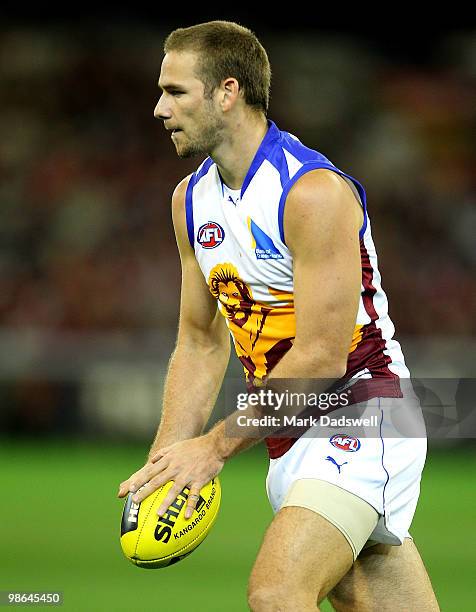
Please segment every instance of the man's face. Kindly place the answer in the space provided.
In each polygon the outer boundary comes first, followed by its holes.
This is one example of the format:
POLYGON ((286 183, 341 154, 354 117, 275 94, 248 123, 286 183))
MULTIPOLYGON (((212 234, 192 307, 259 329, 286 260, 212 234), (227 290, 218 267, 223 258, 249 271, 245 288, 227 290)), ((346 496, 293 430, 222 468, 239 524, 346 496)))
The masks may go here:
POLYGON ((195 70, 197 55, 191 52, 181 52, 171 51, 165 55, 162 63, 158 86, 162 89, 162 94, 156 106, 154 113, 155 117, 163 120, 165 128, 172 130, 172 140, 180 157, 190 157, 196 155, 209 154, 221 143, 224 124, 214 97, 209 98, 205 97, 204 84, 197 76, 195 70))

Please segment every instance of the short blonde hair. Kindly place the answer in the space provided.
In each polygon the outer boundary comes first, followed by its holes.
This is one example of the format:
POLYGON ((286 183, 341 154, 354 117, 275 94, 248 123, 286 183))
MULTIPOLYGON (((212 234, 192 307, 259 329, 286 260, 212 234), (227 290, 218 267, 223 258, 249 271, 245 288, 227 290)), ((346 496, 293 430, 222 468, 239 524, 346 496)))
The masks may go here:
POLYGON ((266 51, 252 31, 234 22, 222 21, 213 21, 177 29, 170 33, 164 42, 164 52, 177 51, 191 51, 198 55, 197 76, 205 85, 206 95, 211 95, 212 91, 225 79, 231 77, 236 78, 243 92, 245 101, 248 105, 267 114, 268 109, 271 79, 271 69, 266 51))

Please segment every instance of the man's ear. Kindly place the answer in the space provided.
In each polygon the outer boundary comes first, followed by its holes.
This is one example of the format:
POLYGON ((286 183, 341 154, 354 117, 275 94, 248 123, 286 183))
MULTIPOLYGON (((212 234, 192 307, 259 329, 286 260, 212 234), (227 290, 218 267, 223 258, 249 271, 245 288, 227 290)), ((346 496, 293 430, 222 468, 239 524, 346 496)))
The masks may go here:
POLYGON ((239 97, 241 92, 238 81, 234 78, 230 77, 223 80, 220 86, 220 104, 224 113, 229 110, 235 105, 237 100, 239 97))

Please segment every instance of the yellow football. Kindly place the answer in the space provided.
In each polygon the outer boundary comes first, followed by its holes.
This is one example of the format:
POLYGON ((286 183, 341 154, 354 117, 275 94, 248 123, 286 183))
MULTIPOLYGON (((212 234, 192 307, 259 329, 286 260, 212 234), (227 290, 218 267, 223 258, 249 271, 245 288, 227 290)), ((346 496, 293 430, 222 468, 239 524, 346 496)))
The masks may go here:
POLYGON ((195 510, 189 520, 184 518, 186 504, 190 490, 187 486, 182 490, 163 516, 159 517, 157 511, 172 485, 172 481, 165 484, 137 505, 132 500, 132 493, 127 496, 122 515, 120 541, 124 555, 139 568, 160 568, 174 564, 190 554, 207 536, 217 517, 221 498, 221 489, 218 477, 216 477, 202 489, 195 510))

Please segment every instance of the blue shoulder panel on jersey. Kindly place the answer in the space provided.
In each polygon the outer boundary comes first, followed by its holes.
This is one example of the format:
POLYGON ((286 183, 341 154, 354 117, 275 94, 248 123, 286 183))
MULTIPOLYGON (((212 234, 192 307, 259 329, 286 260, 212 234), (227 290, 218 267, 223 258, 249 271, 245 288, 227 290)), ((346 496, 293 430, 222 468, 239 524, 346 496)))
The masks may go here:
POLYGON ((299 161, 302 163, 313 162, 317 162, 327 164, 333 166, 332 162, 322 154, 317 151, 305 146, 299 139, 287 132, 281 132, 282 136, 282 141, 283 147, 299 161))
POLYGON ((196 175, 195 184, 204 176, 208 173, 208 171, 213 164, 214 163, 212 159, 208 157, 204 161, 201 166, 194 174, 196 175))
POLYGON ((192 175, 187 186, 186 194, 185 199, 185 206, 186 220, 187 230, 189 241, 191 245, 192 249, 194 249, 194 231, 193 212, 193 208, 192 197, 193 187, 195 183, 195 175, 192 175))
POLYGON ((187 186, 185 201, 185 207, 187 230, 189 241, 194 250, 194 232, 193 209, 193 198, 192 200, 193 189, 200 179, 207 174, 213 162, 212 158, 207 158, 195 173, 193 173, 187 186))
POLYGON ((280 177, 281 186, 284 187, 289 180, 289 170, 286 158, 282 146, 275 146, 270 152, 267 158, 268 161, 278 170, 280 177))
POLYGON ((273 121, 268 120, 269 128, 260 145, 256 153, 245 177, 241 190, 241 199, 249 184, 264 160, 269 156, 276 140, 280 138, 281 133, 273 121))
POLYGON ((309 171, 317 169, 327 169, 333 171, 342 176, 347 178, 353 182, 358 192, 362 202, 364 217, 363 224, 359 232, 359 238, 362 239, 367 226, 367 216, 366 195, 363 186, 355 179, 337 168, 325 158, 326 162, 320 161, 317 159, 305 162, 302 167, 298 170, 288 182, 283 189, 278 208, 278 222, 281 241, 285 244, 284 229, 283 223, 285 203, 290 190, 299 178, 309 171))

